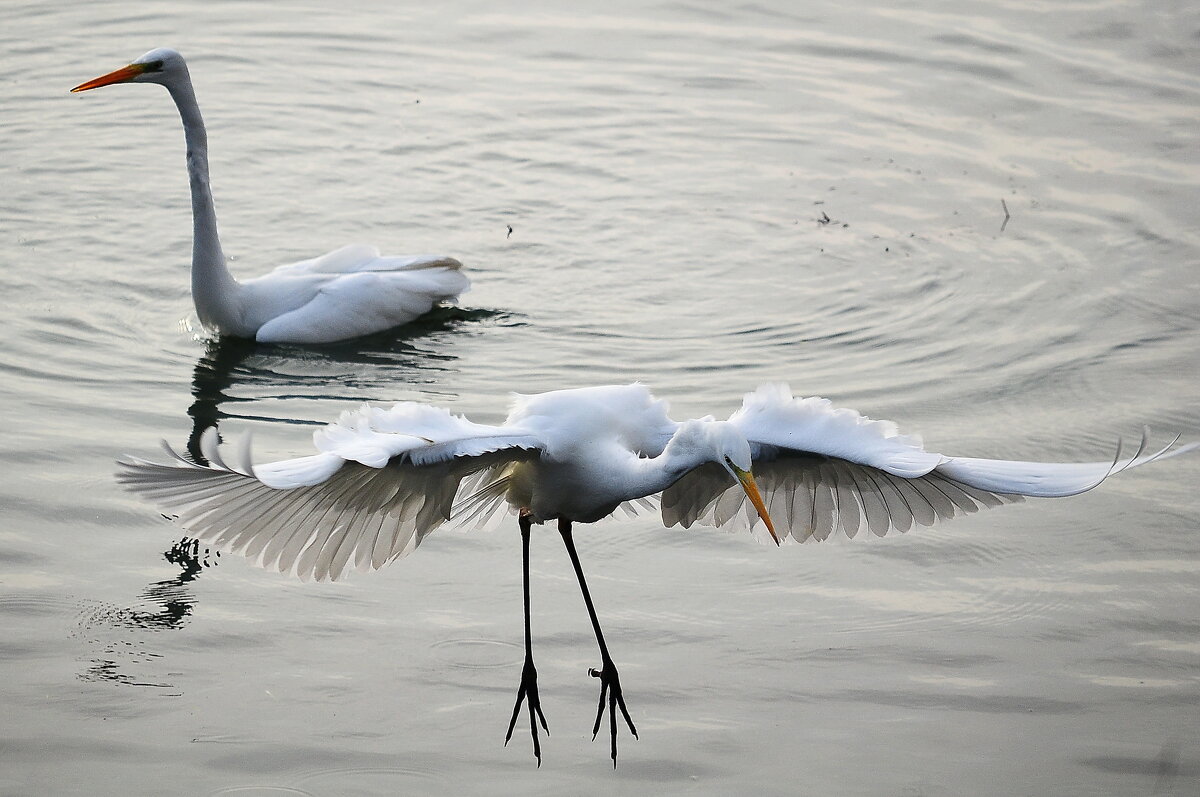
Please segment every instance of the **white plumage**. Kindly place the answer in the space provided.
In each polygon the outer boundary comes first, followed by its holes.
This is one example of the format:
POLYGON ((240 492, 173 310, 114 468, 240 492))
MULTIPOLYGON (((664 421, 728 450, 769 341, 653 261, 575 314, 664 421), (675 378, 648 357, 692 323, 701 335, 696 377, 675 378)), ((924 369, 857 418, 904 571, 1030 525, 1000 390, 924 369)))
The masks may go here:
POLYGON ((74 92, 125 82, 152 82, 165 86, 177 105, 184 128, 193 215, 192 293, 198 316, 205 327, 218 334, 267 342, 328 343, 383 331, 413 321, 441 302, 454 300, 470 286, 458 260, 440 255, 381 256, 375 247, 350 245, 319 257, 279 267, 261 277, 239 282, 228 270, 219 239, 209 176, 206 132, 185 61, 177 51, 163 48, 151 51, 124 67, 73 88, 74 92))
POLYGON ((480 425, 440 408, 401 402, 388 409, 364 406, 314 433, 317 455, 252 466, 247 454, 231 465, 222 461, 213 429, 202 440, 209 467, 175 456, 165 465, 137 459, 122 464, 121 481, 178 517, 178 522, 207 543, 259 559, 263 565, 315 579, 337 579, 351 560, 360 568, 375 568, 414 549, 424 536, 447 521, 479 525, 507 512, 525 511, 535 523, 561 518, 577 522, 595 522, 623 504, 635 509, 659 504, 665 526, 699 524, 755 528, 769 516, 782 539, 822 540, 839 530, 852 537, 866 529, 879 536, 1032 496, 1060 497, 1092 489, 1112 473, 1194 448, 1197 444, 1146 452, 1144 443, 1133 456, 1083 463, 1045 463, 952 457, 924 450, 917 438, 901 435, 893 422, 873 420, 820 398, 794 398, 786 386, 768 385, 746 395, 743 405, 724 422, 708 418, 677 423, 642 384, 573 389, 516 398, 507 420, 500 426, 480 425), (726 460, 736 468, 753 473, 767 512, 758 512, 726 460))

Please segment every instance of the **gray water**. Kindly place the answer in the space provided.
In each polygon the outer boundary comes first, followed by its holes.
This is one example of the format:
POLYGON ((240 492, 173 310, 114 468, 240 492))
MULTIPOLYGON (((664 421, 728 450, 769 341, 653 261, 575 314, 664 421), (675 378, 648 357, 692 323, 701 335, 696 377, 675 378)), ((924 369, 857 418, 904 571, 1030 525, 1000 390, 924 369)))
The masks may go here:
POLYGON ((776 548, 714 529, 663 530, 654 516, 605 521, 576 536, 640 740, 622 736, 616 773, 603 740, 590 741, 599 657, 558 535, 539 529, 533 541, 534 642, 550 735, 537 770, 524 724, 501 746, 521 667, 520 545, 516 530, 435 533, 412 558, 335 585, 304 584, 180 542, 183 533, 113 482, 115 457, 153 454, 160 437, 183 447, 196 426, 218 421, 227 437, 252 432, 261 459, 307 453, 312 426, 364 401, 428 400, 488 423, 503 418, 508 392, 642 380, 671 401, 675 417, 729 413, 756 384, 773 380, 898 423, 944 453, 1014 458, 1103 459, 1142 428, 1200 439, 1200 76, 1200 10, 1186 2, 846 2, 493 4, 83 3, 9 1, 0 26, 0 291, 5 329, 0 361, 0 795, 700 794, 983 795, 1197 794, 1200 788, 1200 455, 1123 474, 1083 497, 1017 505, 894 537, 776 548), (475 284, 460 306, 402 333, 325 349, 210 345, 198 334, 188 292, 189 208, 179 117, 161 87, 124 85, 72 96, 67 89, 163 44, 187 54, 210 132, 213 178, 225 248, 243 276, 360 240, 393 252, 443 252, 466 262, 475 284))

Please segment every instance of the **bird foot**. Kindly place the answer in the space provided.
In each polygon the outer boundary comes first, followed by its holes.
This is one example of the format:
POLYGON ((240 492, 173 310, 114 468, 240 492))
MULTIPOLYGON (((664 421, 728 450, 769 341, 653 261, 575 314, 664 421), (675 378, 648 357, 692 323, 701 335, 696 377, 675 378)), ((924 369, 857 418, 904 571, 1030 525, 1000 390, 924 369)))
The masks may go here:
POLYGON ((618 707, 634 738, 639 738, 624 701, 617 669, 611 660, 605 657, 601 669, 589 668, 589 675, 601 680, 601 688, 597 715, 593 729, 593 741, 598 734, 604 715, 607 696, 611 742, 611 756, 615 769, 617 760, 617 729, 616 712, 618 707))
POLYGON ((521 709, 522 703, 527 700, 534 754, 537 760, 539 769, 541 762, 541 749, 537 726, 539 720, 544 731, 549 735, 548 726, 541 710, 537 684, 537 673, 531 656, 527 655, 523 668, 521 682, 519 687, 512 717, 505 738, 505 747, 510 740, 521 709))

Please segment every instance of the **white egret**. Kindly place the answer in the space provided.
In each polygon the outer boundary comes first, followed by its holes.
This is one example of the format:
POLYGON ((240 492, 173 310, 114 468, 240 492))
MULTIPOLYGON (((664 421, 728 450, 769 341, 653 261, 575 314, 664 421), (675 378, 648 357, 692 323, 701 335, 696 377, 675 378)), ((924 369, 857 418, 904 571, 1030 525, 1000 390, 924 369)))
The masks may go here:
POLYGON ((428 533, 449 520, 473 526, 515 512, 522 537, 526 659, 506 742, 527 699, 534 751, 540 765, 539 720, 544 730, 531 644, 529 596, 529 537, 532 524, 555 520, 578 579, 600 649, 600 702, 592 737, 598 732, 608 699, 612 759, 616 763, 617 708, 636 737, 575 549, 571 524, 596 522, 620 507, 660 507, 665 526, 740 524, 753 529, 760 519, 774 542, 823 540, 839 529, 851 537, 865 530, 879 536, 1032 496, 1065 496, 1089 490, 1115 472, 1195 448, 1198 443, 1146 452, 1145 439, 1134 456, 1087 463, 1047 463, 952 457, 924 450, 916 438, 900 435, 894 423, 871 419, 818 398, 794 398, 787 386, 760 386, 725 422, 707 418, 676 422, 642 384, 571 389, 517 398, 504 425, 480 425, 444 410, 411 402, 349 411, 314 434, 316 455, 253 466, 246 445, 234 463, 222 459, 215 428, 206 432, 201 446, 210 464, 205 467, 178 455, 164 465, 136 458, 122 464, 119 480, 177 516, 178 523, 207 544, 248 556, 266 567, 318 580, 338 578, 352 561, 359 570, 375 569, 414 550, 428 533))
POLYGON ((70 89, 78 92, 118 83, 157 83, 165 86, 177 105, 185 132, 193 221, 192 295, 202 325, 220 335, 254 339, 265 342, 328 343, 383 331, 412 321, 442 301, 451 301, 470 287, 457 259, 437 255, 381 256, 377 248, 353 244, 312 259, 280 266, 263 276, 240 282, 229 272, 219 239, 209 176, 207 136, 185 60, 177 51, 164 48, 150 51, 128 65, 70 89))

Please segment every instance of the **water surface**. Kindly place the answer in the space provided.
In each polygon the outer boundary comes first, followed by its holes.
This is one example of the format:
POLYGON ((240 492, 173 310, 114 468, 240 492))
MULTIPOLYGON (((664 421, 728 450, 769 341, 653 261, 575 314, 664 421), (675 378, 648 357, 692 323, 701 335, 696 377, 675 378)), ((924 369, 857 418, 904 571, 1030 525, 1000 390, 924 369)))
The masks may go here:
POLYGON ((489 423, 503 418, 508 393, 641 379, 672 400, 675 417, 732 411, 755 384, 774 380, 896 422, 946 453, 1017 458, 1104 458, 1142 428, 1200 436, 1200 281, 1197 12, 1185 3, 696 3, 382 4, 351 10, 314 3, 18 3, 8 3, 0 39, 4 112, 0 117, 0 293, 5 308, 0 459, 0 794, 322 795, 418 793, 989 794, 1195 793, 1200 787, 1200 457, 1182 458, 1123 476, 1080 498, 1020 505, 891 538, 772 549, 713 529, 663 530, 653 516, 609 521, 579 535, 579 548, 641 738, 621 740, 621 766, 612 773, 603 741, 590 742, 598 663, 586 614, 556 534, 534 535, 534 637, 550 736, 537 771, 523 726, 507 749, 501 743, 520 672, 521 596, 517 529, 433 535, 412 558, 337 585, 307 585, 180 542, 181 533, 111 479, 117 455, 152 455, 160 437, 183 447, 196 427, 217 421, 226 436, 252 432, 261 458, 305 453, 312 426, 364 401, 430 400, 489 423), (222 240, 239 275, 362 240, 390 252, 446 252, 469 265, 475 286, 461 305, 400 333, 335 347, 213 346, 197 336, 188 293, 189 207, 178 116, 161 87, 127 85, 71 96, 68 88, 164 44, 187 54, 207 121, 222 240))

